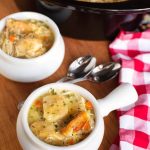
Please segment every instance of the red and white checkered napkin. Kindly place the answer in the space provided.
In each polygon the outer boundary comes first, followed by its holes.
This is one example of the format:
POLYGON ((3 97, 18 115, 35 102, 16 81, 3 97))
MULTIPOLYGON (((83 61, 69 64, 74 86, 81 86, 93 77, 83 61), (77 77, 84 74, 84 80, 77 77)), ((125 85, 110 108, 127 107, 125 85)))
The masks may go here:
POLYGON ((110 149, 113 150, 150 150, 150 31, 141 32, 135 33, 121 31, 121 32, 117 38, 110 44, 110 52, 114 61, 119 61, 122 63, 122 67, 120 75, 120 83, 131 83, 136 89, 138 93, 139 97, 138 101, 135 104, 125 108, 118 110, 119 126, 120 124, 119 133, 119 137, 117 142, 116 143, 118 144, 113 144, 110 149))

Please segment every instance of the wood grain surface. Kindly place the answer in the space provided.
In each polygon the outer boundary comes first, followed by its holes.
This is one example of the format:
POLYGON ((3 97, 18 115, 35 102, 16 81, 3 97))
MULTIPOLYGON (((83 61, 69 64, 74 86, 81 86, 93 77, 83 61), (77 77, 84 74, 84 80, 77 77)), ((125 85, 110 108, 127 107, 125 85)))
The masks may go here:
MULTIPOLYGON (((67 69, 70 63, 76 58, 80 56, 87 55, 94 55, 97 59, 97 64, 102 63, 110 61, 110 58, 108 50, 108 41, 87 41, 75 39, 68 37, 63 36, 65 43, 66 50, 65 57, 63 63, 59 69, 50 77, 44 80, 34 83, 27 84, 14 82, 7 79, 0 75, 0 150, 22 150, 18 142, 16 134, 16 122, 18 113, 17 106, 18 102, 26 99, 29 94, 35 89, 45 84, 54 82, 66 75, 67 69)), ((115 138, 118 132, 118 125, 116 117, 115 112, 111 112, 108 116, 104 118, 105 124, 105 132, 103 140, 98 150, 108 150, 115 138)), ((0 18, 4 17, 12 13, 20 11, 28 10, 32 10, 35 8, 34 3, 30 2, 26 0, 0 0, 0 18)), ((117 79, 113 79, 113 80, 100 84, 95 83, 91 83, 87 81, 78 84, 91 92, 97 99, 105 96, 117 86, 117 79)))

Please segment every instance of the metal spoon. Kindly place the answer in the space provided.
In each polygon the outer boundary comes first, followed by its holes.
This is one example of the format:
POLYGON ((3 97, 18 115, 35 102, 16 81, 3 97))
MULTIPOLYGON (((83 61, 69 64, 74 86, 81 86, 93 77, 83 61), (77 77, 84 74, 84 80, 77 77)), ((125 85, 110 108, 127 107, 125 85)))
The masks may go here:
POLYGON ((85 56, 77 58, 77 59, 70 64, 68 71, 67 76, 57 81, 58 82, 65 82, 76 79, 77 78, 79 78, 83 77, 89 73, 96 65, 96 58, 92 56, 88 55, 89 56, 85 56))
POLYGON ((102 82, 115 78, 118 74, 121 67, 122 66, 118 63, 112 62, 109 63, 101 64, 96 67, 88 74, 81 78, 80 78, 73 80, 67 81, 70 83, 75 83, 87 80, 94 82, 98 82, 96 83, 102 82))

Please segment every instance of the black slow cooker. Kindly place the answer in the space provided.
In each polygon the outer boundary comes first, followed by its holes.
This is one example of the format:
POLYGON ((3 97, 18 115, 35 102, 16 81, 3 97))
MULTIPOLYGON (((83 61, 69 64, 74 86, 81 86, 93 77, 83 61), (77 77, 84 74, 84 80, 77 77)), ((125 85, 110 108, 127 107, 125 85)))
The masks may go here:
POLYGON ((54 20, 58 25, 63 35, 74 37, 74 38, 98 40, 101 39, 113 39, 119 31, 119 30, 123 30, 132 31, 136 29, 141 21, 143 17, 143 14, 148 13, 150 12, 150 0, 129 0, 124 2, 110 3, 94 3, 84 2, 73 0, 36 0, 38 11, 41 12, 45 14, 54 20))

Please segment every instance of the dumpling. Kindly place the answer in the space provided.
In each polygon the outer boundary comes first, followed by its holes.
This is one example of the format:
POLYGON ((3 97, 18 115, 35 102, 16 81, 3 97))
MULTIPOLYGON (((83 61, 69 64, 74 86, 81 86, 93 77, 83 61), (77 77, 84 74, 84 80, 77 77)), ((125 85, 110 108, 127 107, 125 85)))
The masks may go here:
POLYGON ((50 122, 54 122, 65 118, 67 116, 68 112, 68 107, 69 106, 65 105, 65 100, 63 96, 55 95, 48 95, 50 96, 45 96, 43 99, 43 111, 44 113, 43 117, 50 122))
POLYGON ((10 33, 11 32, 18 34, 23 33, 28 34, 26 33, 32 32, 35 27, 34 26, 36 25, 32 24, 29 25, 29 23, 24 21, 12 19, 8 19, 6 23, 6 26, 10 33))
POLYGON ((30 127, 31 127, 32 132, 42 140, 46 141, 48 143, 52 142, 54 144, 59 144, 57 143, 62 142, 65 137, 65 136, 62 135, 58 132, 56 130, 55 124, 51 123, 47 121, 37 121, 33 123, 32 123, 30 127))
POLYGON ((15 49, 15 53, 17 57, 22 57, 31 58, 41 55, 45 52, 45 49, 43 49, 43 44, 41 40, 36 38, 25 38, 20 40, 16 43, 15 47, 16 51, 15 49))

